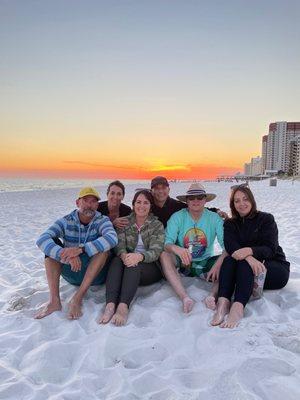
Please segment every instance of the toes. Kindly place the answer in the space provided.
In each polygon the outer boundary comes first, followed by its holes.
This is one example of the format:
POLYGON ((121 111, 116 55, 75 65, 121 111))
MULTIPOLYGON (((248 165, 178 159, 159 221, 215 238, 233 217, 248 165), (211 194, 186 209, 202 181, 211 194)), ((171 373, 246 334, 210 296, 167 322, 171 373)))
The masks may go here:
POLYGON ((191 298, 187 297, 183 299, 183 311, 184 313, 188 313, 192 311, 194 305, 194 301, 191 298))

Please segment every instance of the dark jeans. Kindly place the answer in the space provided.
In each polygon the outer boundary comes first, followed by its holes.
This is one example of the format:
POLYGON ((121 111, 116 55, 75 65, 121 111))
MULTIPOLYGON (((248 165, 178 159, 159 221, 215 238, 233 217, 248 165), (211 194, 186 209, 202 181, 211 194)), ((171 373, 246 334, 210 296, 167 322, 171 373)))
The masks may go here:
POLYGON ((143 262, 133 267, 126 267, 123 263, 120 257, 115 257, 110 264, 106 281, 106 303, 111 302, 115 304, 121 303, 125 303, 129 306, 136 292, 139 285, 144 286, 150 285, 162 279, 162 274, 160 269, 156 262, 148 263, 143 262))
MULTIPOLYGON (((254 276, 253 272, 248 262, 244 260, 238 261, 229 256, 224 259, 221 267, 219 279, 219 287, 218 296, 228 298, 230 301, 234 293, 234 301, 242 303, 245 306, 249 300, 253 290, 254 276)), ((287 284, 289 277, 289 267, 285 264, 275 260, 266 260, 264 264, 267 270, 266 278, 264 286, 264 289, 279 289, 283 287, 287 284)))

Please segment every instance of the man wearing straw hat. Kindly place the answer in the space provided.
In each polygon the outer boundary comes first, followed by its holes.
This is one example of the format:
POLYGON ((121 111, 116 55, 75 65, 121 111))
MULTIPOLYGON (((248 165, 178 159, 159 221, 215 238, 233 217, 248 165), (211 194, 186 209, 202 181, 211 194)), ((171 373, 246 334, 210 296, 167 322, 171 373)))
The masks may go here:
MULTIPOLYGON (((166 177, 160 176, 155 176, 151 181, 151 191, 154 199, 154 203, 152 207, 152 212, 163 224, 166 229, 168 219, 176 212, 184 208, 187 208, 187 205, 181 201, 179 201, 169 196, 170 190, 169 183, 166 177)), ((211 211, 217 212, 222 218, 228 218, 227 214, 217 208, 209 208, 210 212, 211 211)))
MULTIPOLYGON (((165 243, 165 249, 160 258, 164 274, 174 290, 183 303, 183 310, 186 314, 191 311, 194 305, 194 301, 189 297, 182 283, 178 270, 187 276, 196 276, 217 282, 221 265, 225 255, 223 239, 223 220, 218 214, 205 208, 205 204, 215 198, 215 194, 206 192, 204 187, 199 183, 193 183, 184 195, 177 196, 177 199, 187 204, 187 208, 181 210, 173 214, 169 220, 167 225, 165 243), (215 257, 213 253, 214 242, 216 237, 223 251, 221 255, 215 257)), ((215 299, 214 294, 217 288, 214 284, 213 295, 206 298, 206 305, 211 308, 215 308, 215 299)))
POLYGON ((36 314, 35 318, 40 319, 62 308, 59 292, 59 282, 61 274, 70 284, 79 286, 78 290, 72 298, 69 304, 68 319, 78 319, 82 314, 82 300, 90 285, 94 285, 104 283, 107 271, 107 259, 110 249, 116 246, 118 242, 117 236, 112 224, 108 217, 101 214, 97 210, 100 198, 99 193, 93 188, 87 187, 80 190, 76 203, 78 209, 58 220, 43 233, 37 241, 37 246, 42 250, 45 255, 45 264, 46 272, 50 293, 50 301, 36 314), (63 243, 59 240, 62 239, 63 243))

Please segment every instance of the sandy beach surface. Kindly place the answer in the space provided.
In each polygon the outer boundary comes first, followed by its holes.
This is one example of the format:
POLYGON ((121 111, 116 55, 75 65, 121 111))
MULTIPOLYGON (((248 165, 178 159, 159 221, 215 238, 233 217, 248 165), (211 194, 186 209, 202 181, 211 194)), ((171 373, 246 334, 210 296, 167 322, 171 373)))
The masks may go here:
MULTIPOLYGON (((35 245, 36 238, 55 220, 73 210, 78 189, 42 190, 6 192, 0 193, 0 272, 0 399, 57 400, 101 399, 120 400, 148 399, 157 400, 222 400, 256 400, 260 399, 281 400, 300 400, 300 182, 279 181, 277 187, 269 187, 268 181, 250 183, 256 197, 259 209, 273 213, 278 224, 280 242, 291 265, 291 279, 283 290, 265 292, 264 298, 248 303, 242 323, 233 331, 210 326, 212 312, 201 303, 210 285, 198 279, 183 278, 189 293, 197 302, 191 315, 183 315, 180 303, 165 281, 140 289, 131 309, 127 325, 123 327, 96 324, 103 309, 105 297, 105 287, 96 286, 89 290, 83 305, 84 316, 77 321, 69 321, 66 317, 67 302, 76 289, 62 279, 61 288, 63 310, 41 320, 34 320, 33 315, 40 305, 48 300, 48 289, 43 266, 43 255, 35 245)), ((210 204, 227 211, 230 183, 205 183, 207 191, 214 191, 218 197, 210 204)), ((172 183, 171 195, 184 194, 188 183, 172 183)), ((134 192, 135 184, 127 187, 125 202, 130 204, 134 192)), ((98 188, 105 200, 105 187, 98 188)))

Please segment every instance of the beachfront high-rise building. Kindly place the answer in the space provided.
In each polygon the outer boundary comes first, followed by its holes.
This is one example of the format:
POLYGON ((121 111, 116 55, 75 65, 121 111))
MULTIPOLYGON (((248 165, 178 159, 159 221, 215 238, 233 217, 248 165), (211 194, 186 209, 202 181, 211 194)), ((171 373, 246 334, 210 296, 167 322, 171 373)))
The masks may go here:
POLYGON ((258 157, 260 156, 251 158, 251 162, 249 163, 245 163, 244 166, 244 175, 249 176, 258 176, 262 174, 262 157, 258 157))
POLYGON ((296 138, 292 139, 290 143, 290 165, 289 172, 296 176, 300 176, 300 135, 296 138))
POLYGON ((300 122, 290 122, 282 121, 269 124, 269 134, 263 137, 262 146, 262 154, 263 160, 264 170, 280 171, 289 172, 291 163, 290 161, 291 155, 291 142, 299 137, 300 137, 300 122))
POLYGON ((251 163, 245 163, 244 166, 244 175, 249 176, 251 175, 251 163))
POLYGON ((258 156, 251 159, 251 175, 254 176, 258 176, 262 174, 263 173, 262 166, 262 157, 260 157, 258 156))
POLYGON ((264 172, 267 168, 266 169, 267 163, 267 145, 268 135, 264 135, 262 138, 262 173, 264 173, 264 172))

